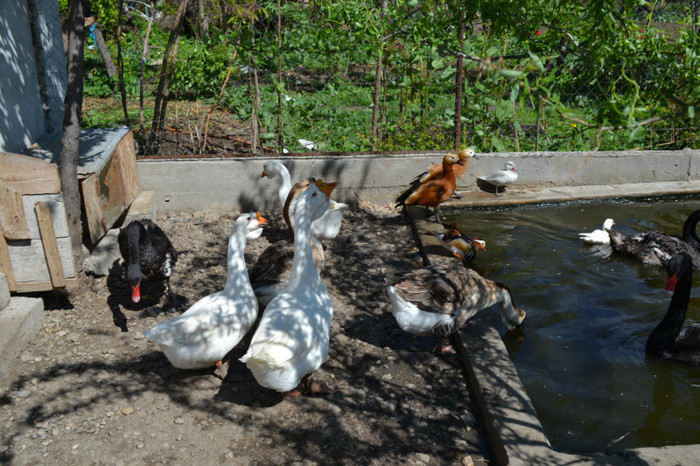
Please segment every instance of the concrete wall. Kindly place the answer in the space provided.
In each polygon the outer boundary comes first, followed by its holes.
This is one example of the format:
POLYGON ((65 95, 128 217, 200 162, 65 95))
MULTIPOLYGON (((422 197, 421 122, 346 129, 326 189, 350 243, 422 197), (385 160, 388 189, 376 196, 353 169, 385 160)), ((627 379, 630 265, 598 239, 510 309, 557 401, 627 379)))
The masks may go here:
POLYGON ((19 153, 45 134, 60 132, 63 118, 63 104, 67 79, 58 3, 54 0, 1 0, 0 5, 0 77, 0 151, 19 153))
MULTIPOLYGON (((536 187, 625 184, 700 180, 700 151, 694 150, 677 151, 611 152, 499 153, 481 155, 469 162, 466 175, 460 180, 458 189, 462 191, 477 190, 476 177, 502 168, 506 161, 514 161, 519 174, 518 185, 536 187)), ((216 209, 262 210, 277 207, 276 180, 260 179, 265 161, 273 159, 269 157, 259 158, 164 160, 140 159, 138 165, 142 189, 155 191, 158 212, 216 209)), ((415 176, 441 160, 441 153, 428 153, 385 156, 360 155, 348 156, 281 157, 274 159, 282 161, 289 169, 293 182, 308 176, 316 176, 328 181, 337 181, 341 184, 334 192, 333 199, 354 204, 361 200, 383 205, 390 204, 415 176)))

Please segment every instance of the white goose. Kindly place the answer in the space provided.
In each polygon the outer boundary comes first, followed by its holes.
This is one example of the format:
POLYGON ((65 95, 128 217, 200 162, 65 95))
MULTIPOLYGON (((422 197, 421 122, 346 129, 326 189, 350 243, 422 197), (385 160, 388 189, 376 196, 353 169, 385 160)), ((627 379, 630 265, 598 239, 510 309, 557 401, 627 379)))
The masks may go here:
POLYGON ((583 240, 586 244, 610 244, 610 237, 607 231, 611 229, 616 224, 612 218, 607 218, 604 222, 602 228, 604 229, 597 229, 591 232, 583 232, 578 234, 579 238, 583 240))
MULTIPOLYGON (((278 294, 286 288, 292 269, 295 250, 294 239, 294 226, 293 219, 289 212, 294 212, 299 196, 316 181, 312 177, 297 183, 290 189, 283 211, 283 216, 292 236, 289 240, 283 239, 272 244, 261 253, 256 262, 249 271, 249 276, 259 304, 264 307, 278 294)), ((325 253, 322 245, 317 236, 312 234, 310 237, 313 261, 317 270, 321 273, 325 265, 325 253)))
POLYGON ((258 313, 258 305, 249 280, 244 259, 244 249, 246 241, 258 238, 267 222, 259 213, 241 214, 234 223, 228 244, 227 260, 228 270, 226 285, 222 291, 203 297, 177 318, 159 323, 149 330, 143 331, 146 337, 158 344, 174 367, 182 369, 199 369, 219 365, 228 352, 236 346, 254 324, 258 313))
MULTIPOLYGON (((335 238, 339 231, 344 211, 349 207, 348 204, 338 202, 331 200, 329 208, 320 218, 312 222, 311 232, 321 240, 331 240, 335 238)), ((285 165, 278 161, 273 160, 265 163, 261 177, 266 177, 273 179, 279 177, 280 181, 278 189, 278 195, 281 207, 284 209, 287 202, 288 195, 292 187, 290 174, 285 165)), ((289 209, 289 215, 293 217, 293 207, 289 209)))
POLYGON ((310 241, 310 225, 313 220, 319 218, 328 207, 328 198, 335 184, 325 184, 319 181, 308 188, 299 198, 295 211, 295 252, 292 271, 288 286, 269 303, 253 336, 247 352, 240 360, 246 364, 260 385, 290 395, 300 394, 302 385, 313 392, 328 392, 331 388, 310 383, 311 374, 319 368, 328 355, 331 322, 333 314, 331 299, 326 287, 313 263, 310 241))
MULTIPOLYGON (((483 278, 476 272, 454 261, 448 263, 432 265, 412 271, 387 286, 386 290, 390 300, 392 313, 401 329, 408 333, 419 335, 433 334, 440 338, 447 338, 478 312, 495 304, 499 304, 502 320, 509 330, 521 324, 527 314, 513 303, 511 293, 506 285, 483 278)), ((447 352, 452 349, 446 346, 442 352, 447 352)))

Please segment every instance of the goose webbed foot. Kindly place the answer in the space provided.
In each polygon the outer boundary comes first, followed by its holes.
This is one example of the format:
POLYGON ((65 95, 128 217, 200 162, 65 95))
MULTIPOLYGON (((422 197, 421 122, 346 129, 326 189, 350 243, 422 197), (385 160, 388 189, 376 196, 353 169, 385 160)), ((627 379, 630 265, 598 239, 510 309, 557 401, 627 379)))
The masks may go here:
POLYGON ((215 363, 215 368, 213 374, 216 377, 222 380, 224 380, 226 377, 228 370, 228 368, 224 366, 223 361, 219 361, 215 363))
POLYGON ((163 310, 156 305, 152 305, 144 308, 139 311, 138 316, 138 317, 143 319, 144 318, 157 317, 163 310))
POLYGON ((442 339, 440 339, 437 344, 433 349, 432 352, 439 355, 451 355, 456 354, 456 350, 454 348, 451 344, 447 343, 442 339))
POLYGON ((335 390, 329 385, 323 382, 314 382, 311 375, 306 375, 301 381, 297 387, 292 390, 283 393, 284 396, 313 395, 319 395, 335 393, 335 390))
POLYGON ((187 300, 184 296, 176 295, 171 293, 167 293, 166 298, 163 304, 162 309, 165 313, 175 312, 182 308, 186 306, 187 300))

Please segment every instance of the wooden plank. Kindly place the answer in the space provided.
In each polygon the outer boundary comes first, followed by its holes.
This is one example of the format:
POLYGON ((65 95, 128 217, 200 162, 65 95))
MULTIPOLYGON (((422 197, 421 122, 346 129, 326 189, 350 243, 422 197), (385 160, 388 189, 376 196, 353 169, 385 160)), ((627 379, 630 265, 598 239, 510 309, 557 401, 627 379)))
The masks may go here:
POLYGON ((22 197, 22 193, 11 186, 3 183, 0 186, 0 220, 5 238, 12 240, 30 239, 30 235, 24 210, 22 197))
MULTIPOLYGON (((34 281, 30 282, 22 282, 17 284, 17 288, 15 291, 18 293, 27 293, 34 292, 49 291, 54 289, 53 283, 50 281, 34 281)), ((77 278, 67 278, 66 281, 66 287, 74 289, 78 287, 78 282, 77 278)))
POLYGON ((107 229, 105 223, 98 176, 95 174, 89 174, 80 183, 81 193, 83 201, 83 207, 85 212, 90 239, 93 246, 106 233, 107 229))
POLYGON ((126 205, 127 207, 138 196, 141 190, 140 182, 136 160, 133 135, 132 131, 129 131, 122 139, 119 143, 116 148, 114 157, 118 160, 123 179, 126 205))
MULTIPOLYGON (((50 281, 51 279, 45 256, 43 245, 40 240, 35 240, 29 241, 23 240, 21 241, 8 241, 9 251, 15 279, 17 283, 36 281, 50 281)), ((58 238, 57 243, 62 262, 63 269, 66 277, 76 277, 75 267, 73 262, 71 240, 70 238, 58 238)))
POLYGON ((0 272, 3 272, 6 276, 8 284, 8 287, 11 292, 16 292, 17 289, 12 268, 12 263, 10 257, 9 248, 4 236, 1 224, 0 227, 0 272))
POLYGON ((38 223, 47 264, 54 288, 65 288, 66 282, 59 251, 51 218, 51 213, 48 203, 44 202, 38 202, 35 207, 38 223))
POLYGON ((53 164, 31 157, 12 153, 0 152, 0 182, 5 183, 24 194, 38 194, 59 193, 61 190, 60 180, 57 165, 53 164))
POLYGON ((41 241, 41 237, 35 213, 35 206, 37 202, 47 202, 50 208, 55 235, 58 238, 62 238, 69 237, 68 227, 64 203, 62 194, 43 194, 39 195, 23 195, 24 212, 29 232, 29 239, 41 241))

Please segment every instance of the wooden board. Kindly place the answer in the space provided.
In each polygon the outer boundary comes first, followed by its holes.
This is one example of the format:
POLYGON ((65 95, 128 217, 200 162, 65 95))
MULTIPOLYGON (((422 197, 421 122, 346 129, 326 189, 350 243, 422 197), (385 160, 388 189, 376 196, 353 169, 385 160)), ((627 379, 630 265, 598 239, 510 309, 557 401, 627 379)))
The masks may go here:
POLYGON ((54 288, 64 288, 66 283, 60 255, 51 217, 51 212, 48 203, 44 202, 39 202, 35 205, 35 209, 42 241, 45 257, 52 283, 54 288))
MULTIPOLYGON (((15 281, 19 290, 19 284, 26 282, 50 282, 51 278, 44 254, 44 249, 41 241, 8 241, 9 251, 15 281)), ((70 238, 57 238, 56 241, 61 259, 62 267, 67 278, 75 277, 75 267, 73 262, 71 242, 70 238)), ((52 290, 51 286, 45 290, 52 290)))
MULTIPOLYGON (((45 291, 52 290, 53 286, 51 281, 33 281, 29 282, 22 282, 17 284, 15 292, 20 293, 27 293, 45 291)), ((67 278, 66 281, 66 288, 78 288, 78 282, 77 278, 67 278)))
POLYGON ((30 237, 23 204, 22 193, 8 184, 0 183, 0 224, 2 227, 4 237, 11 240, 29 239, 30 237))
POLYGON ((9 249, 2 230, 2 226, 0 224, 0 272, 4 273, 6 277, 8 284, 9 290, 13 292, 17 291, 11 262, 9 249))
POLYGON ((134 148, 134 143, 133 134, 130 130, 118 144, 114 156, 119 164, 122 175, 124 190, 126 196, 125 200, 127 208, 139 194, 141 190, 134 148))
POLYGON ((87 222, 88 231, 90 238, 92 244, 96 244, 101 237, 105 234, 107 230, 104 219, 102 208, 102 203, 100 193, 99 180, 96 174, 90 174, 83 179, 80 183, 81 195, 83 199, 83 205, 87 222))
POLYGON ((57 238, 65 238, 70 236, 62 193, 60 194, 34 195, 27 195, 23 196, 24 212, 29 233, 29 239, 34 240, 41 240, 41 236, 35 212, 35 205, 39 202, 44 202, 49 205, 54 231, 57 238))
POLYGON ((12 153, 0 152, 0 182, 5 183, 24 194, 32 194, 59 193, 61 190, 60 180, 57 165, 56 165, 27 156, 12 153))

